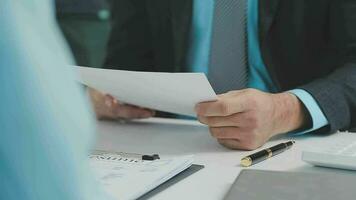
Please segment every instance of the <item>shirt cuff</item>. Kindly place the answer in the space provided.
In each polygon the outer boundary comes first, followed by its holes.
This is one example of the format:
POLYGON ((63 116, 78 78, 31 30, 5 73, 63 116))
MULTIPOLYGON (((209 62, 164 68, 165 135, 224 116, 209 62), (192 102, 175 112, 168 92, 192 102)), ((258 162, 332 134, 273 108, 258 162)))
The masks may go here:
POLYGON ((301 135, 316 130, 325 126, 329 124, 329 123, 326 117, 320 108, 318 104, 311 94, 310 94, 306 91, 302 89, 293 89, 295 90, 290 90, 289 92, 297 96, 297 97, 304 105, 308 111, 310 115, 312 122, 312 127, 305 130, 301 130, 297 132, 292 133, 296 135, 301 135))

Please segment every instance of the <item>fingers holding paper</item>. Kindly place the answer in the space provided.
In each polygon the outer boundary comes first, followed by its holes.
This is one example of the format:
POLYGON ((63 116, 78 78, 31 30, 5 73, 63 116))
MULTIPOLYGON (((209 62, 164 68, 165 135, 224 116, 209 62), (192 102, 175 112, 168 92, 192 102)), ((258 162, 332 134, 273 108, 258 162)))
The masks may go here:
POLYGON ((218 96, 218 101, 201 103, 196 106, 196 111, 200 122, 209 126, 210 133, 213 137, 217 138, 219 143, 229 148, 235 149, 252 150, 261 146, 272 137, 278 134, 284 133, 295 130, 303 126, 304 118, 303 108, 297 97, 289 93, 271 94, 252 89, 229 92, 218 96))
POLYGON ((131 105, 125 104, 120 103, 116 98, 108 94, 104 94, 92 88, 88 88, 90 97, 96 114, 97 118, 101 120, 106 119, 112 120, 119 119, 136 119, 153 117, 155 114, 155 112, 151 110, 131 105))

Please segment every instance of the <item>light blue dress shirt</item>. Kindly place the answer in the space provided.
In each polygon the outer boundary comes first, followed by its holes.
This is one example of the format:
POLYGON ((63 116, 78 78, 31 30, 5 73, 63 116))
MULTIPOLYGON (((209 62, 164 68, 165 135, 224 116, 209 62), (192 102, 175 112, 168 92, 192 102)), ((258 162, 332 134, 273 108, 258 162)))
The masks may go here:
POLYGON ((76 200, 107 199, 90 175, 87 156, 93 142, 94 122, 88 102, 84 95, 84 92, 75 81, 75 75, 69 65, 73 63, 57 27, 52 2, 48 0, 0 0, 0 7, 0 136, 0 199, 7 200, 76 200))
MULTIPOLYGON (((193 9, 193 17, 191 37, 191 45, 189 61, 191 70, 195 72, 201 72, 208 73, 209 57, 213 20, 214 4, 215 0, 194 0, 193 9)), ((258 0, 248 0, 248 14, 247 18, 248 22, 248 49, 249 71, 249 76, 248 87, 258 89, 267 92, 271 92, 273 93, 278 92, 276 87, 271 78, 266 68, 261 55, 258 32, 258 0)), ((298 89, 289 91, 298 97, 305 106, 309 112, 312 120, 312 126, 308 129, 297 133, 300 134, 316 130, 327 125, 328 121, 315 100, 306 90, 298 89)))

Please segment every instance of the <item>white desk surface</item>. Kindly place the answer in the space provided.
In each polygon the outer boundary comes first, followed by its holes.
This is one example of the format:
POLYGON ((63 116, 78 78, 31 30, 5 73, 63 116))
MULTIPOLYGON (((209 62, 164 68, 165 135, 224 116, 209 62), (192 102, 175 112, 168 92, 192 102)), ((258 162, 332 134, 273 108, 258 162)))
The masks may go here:
MULTIPOLYGON (((252 153, 252 152, 229 150, 217 143, 215 139, 211 137, 207 127, 202 125, 195 121, 157 118, 128 123, 110 122, 98 122, 98 141, 95 149, 112 151, 148 154, 157 153, 162 156, 182 155, 191 154, 195 155, 195 164, 200 164, 206 167, 151 198, 166 200, 196 199, 213 200, 223 199, 242 168, 240 165, 241 158, 252 153)), ((280 138, 276 138, 266 144, 264 148, 289 140, 295 140, 296 144, 289 150, 266 161, 259 163, 249 169, 254 169, 292 171, 334 171, 338 173, 354 173, 350 171, 337 170, 315 167, 304 163, 301 159, 301 151, 323 141, 325 137, 330 138, 334 137, 338 138, 337 134, 327 136, 314 136, 310 135, 306 136, 290 138, 284 137, 280 138)))

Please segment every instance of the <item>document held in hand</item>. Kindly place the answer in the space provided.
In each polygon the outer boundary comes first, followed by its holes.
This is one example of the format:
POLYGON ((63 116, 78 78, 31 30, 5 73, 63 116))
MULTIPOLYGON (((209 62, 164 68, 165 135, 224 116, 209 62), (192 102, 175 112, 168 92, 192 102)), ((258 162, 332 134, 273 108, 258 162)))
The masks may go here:
POLYGON ((79 72, 79 82, 102 92, 110 94, 114 96, 120 101, 125 103, 156 110, 185 115, 190 116, 196 116, 194 108, 197 103, 217 100, 217 97, 206 76, 202 73, 174 73, 142 72, 119 70, 100 69, 84 67, 75 67, 79 72))

